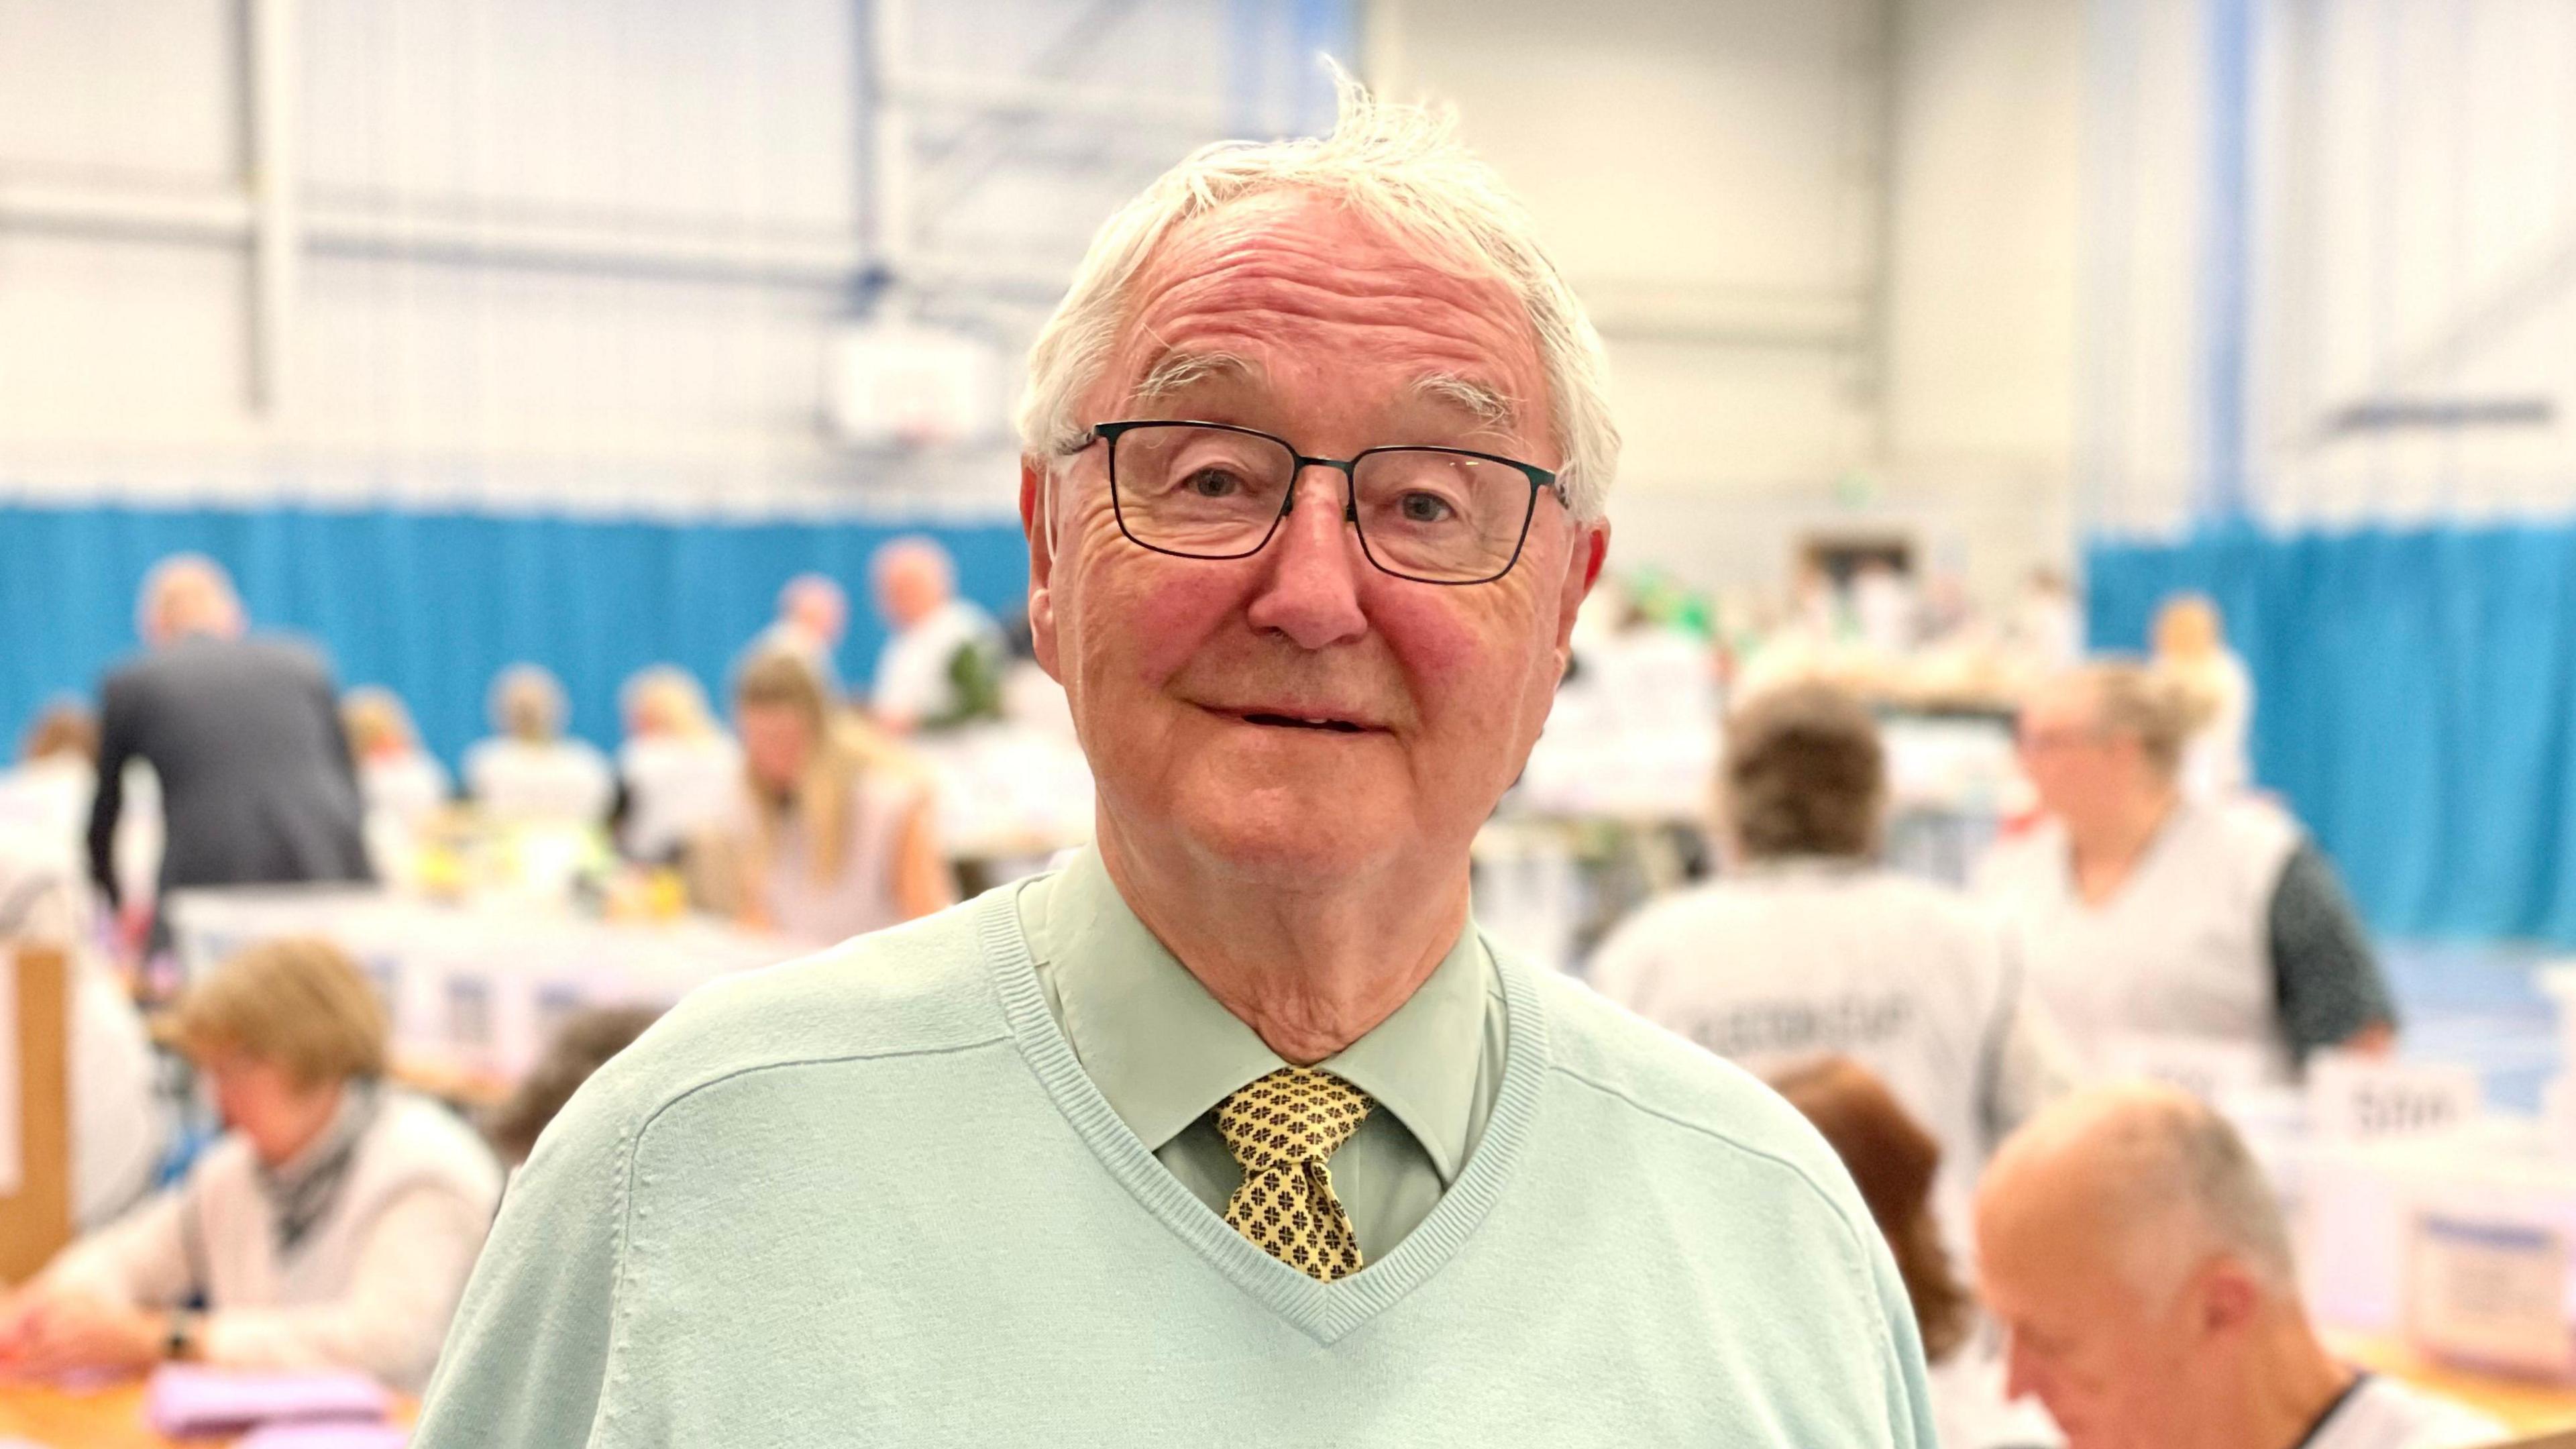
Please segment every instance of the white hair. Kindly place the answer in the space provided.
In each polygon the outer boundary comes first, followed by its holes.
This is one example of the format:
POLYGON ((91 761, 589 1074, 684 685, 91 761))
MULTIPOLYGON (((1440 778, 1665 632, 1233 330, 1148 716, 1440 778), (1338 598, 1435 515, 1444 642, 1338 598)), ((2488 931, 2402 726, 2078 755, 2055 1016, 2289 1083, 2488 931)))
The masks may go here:
POLYGON ((634 673, 620 686, 620 710, 631 732, 639 717, 652 712, 662 727, 682 736, 701 737, 716 733, 711 706, 704 688, 693 674, 675 664, 654 664, 634 673))
POLYGON ((559 736, 569 719, 569 701, 555 674, 537 664, 524 662, 511 665, 496 676, 488 702, 494 726, 506 735, 543 741, 559 736))
POLYGON ((167 556, 150 567, 138 591, 136 630, 149 643, 184 633, 228 634, 240 630, 243 610, 229 574, 219 563, 203 553, 188 552, 167 556))
POLYGON ((1550 394, 1549 420, 1563 455, 1559 486, 1575 518, 1598 519, 1614 472, 1620 438, 1606 398, 1606 364, 1600 340, 1578 299, 1540 247, 1530 218, 1493 170, 1455 139, 1454 117, 1375 99, 1337 67, 1338 115, 1332 134, 1318 139, 1216 143, 1193 153, 1107 220, 1096 233, 1063 301, 1040 332, 1030 354, 1028 387, 1017 418, 1023 452, 1048 466, 1084 446, 1087 424, 1077 409, 1106 366, 1125 316, 1128 290, 1162 239, 1181 223, 1246 197, 1283 189, 1326 194, 1465 271, 1492 273, 1508 284, 1527 311, 1550 394))
POLYGON ((2036 1137, 2070 1140, 2089 1156, 2099 1183, 2112 1185, 2105 1210, 2117 1216, 2104 1233, 2131 1285, 2152 1301, 2168 1301, 2193 1271, 2216 1254, 2230 1256, 2277 1291, 2296 1293, 2295 1256, 2284 1213, 2268 1178, 2235 1127, 2218 1110, 2174 1087, 2135 1083, 2093 1089, 2060 1103, 2041 1117, 2036 1137))

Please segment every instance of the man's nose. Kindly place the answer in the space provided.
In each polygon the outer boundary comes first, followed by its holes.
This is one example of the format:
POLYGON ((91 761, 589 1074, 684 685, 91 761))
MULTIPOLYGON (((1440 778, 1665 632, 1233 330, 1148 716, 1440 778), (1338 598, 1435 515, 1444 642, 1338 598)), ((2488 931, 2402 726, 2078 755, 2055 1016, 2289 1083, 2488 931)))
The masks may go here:
POLYGON ((1300 475, 1293 505, 1258 558, 1264 572, 1247 614, 1253 627, 1280 632, 1305 649, 1317 650, 1361 637, 1368 625, 1357 594, 1369 565, 1346 515, 1346 495, 1340 474, 1316 467, 1300 475))

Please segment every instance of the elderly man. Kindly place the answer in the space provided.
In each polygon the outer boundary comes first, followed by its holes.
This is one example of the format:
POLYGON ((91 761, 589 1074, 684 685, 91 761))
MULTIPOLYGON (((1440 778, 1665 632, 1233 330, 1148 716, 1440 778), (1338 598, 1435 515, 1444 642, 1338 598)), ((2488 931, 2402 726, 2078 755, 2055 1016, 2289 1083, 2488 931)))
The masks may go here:
POLYGON ((898 731, 935 730, 998 714, 1004 647, 999 627, 984 610, 956 595, 953 560, 945 549, 928 537, 911 536, 883 545, 872 558, 871 571, 878 606, 890 629, 877 663, 869 705, 879 722, 898 731))
MULTIPOLYGON (((111 904, 118 900, 114 852, 125 765, 146 760, 159 776, 166 840, 160 878, 162 892, 186 886, 368 879, 362 799, 328 667, 311 650, 282 640, 245 638, 245 614, 224 570, 202 555, 178 555, 155 565, 141 591, 137 624, 150 652, 113 672, 103 684, 97 786, 88 829, 92 873, 111 904)), ((143 917, 127 912, 128 938, 140 935, 143 917)))
POLYGON ((2005 1145, 1980 1190, 1977 1223, 1983 1296, 2008 1333, 2012 1391, 2039 1397, 2076 1449, 2439 1449, 2499 1442, 2505 1432, 2474 1414, 2341 1364, 2322 1346, 2301 1305, 2287 1230, 2273 1192, 2233 1127, 2198 1100, 2167 1086, 2101 1088, 2053 1107, 2005 1145))
POLYGON ((1203 151, 1107 223, 1033 354, 1022 482, 1038 658, 1063 682, 1098 784, 1097 843, 1059 873, 695 996, 588 1084, 541 1142, 501 1219, 424 1412, 423 1447, 866 1442, 1930 1445, 1919 1349, 1903 1288, 1859 1198, 1816 1136, 1741 1073, 1493 950, 1468 921, 1468 844, 1537 736, 1607 540, 1600 505, 1615 451, 1591 330, 1494 178, 1416 111, 1374 106, 1352 88, 1330 139, 1203 151))

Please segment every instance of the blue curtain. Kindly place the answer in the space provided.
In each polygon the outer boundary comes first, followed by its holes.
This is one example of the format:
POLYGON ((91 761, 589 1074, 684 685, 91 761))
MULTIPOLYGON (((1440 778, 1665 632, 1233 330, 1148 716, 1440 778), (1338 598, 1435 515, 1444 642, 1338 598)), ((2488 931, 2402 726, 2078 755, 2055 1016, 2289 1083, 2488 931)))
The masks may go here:
POLYGON ((572 731, 612 748, 620 731, 615 690, 634 669, 665 660, 693 670, 717 700, 734 656, 771 617, 779 585, 798 572, 817 569, 840 580, 853 598, 852 628, 838 659, 844 679, 864 683, 884 634, 868 599, 866 564, 876 546, 901 533, 929 533, 956 555, 961 592, 1004 618, 1021 606, 1027 580, 1025 547, 1015 522, 913 527, 845 521, 751 523, 608 520, 552 516, 285 507, 250 509, 0 505, 0 727, 10 743, 45 701, 64 693, 92 696, 101 673, 135 648, 135 591, 153 561, 183 549, 208 553, 232 571, 256 626, 302 634, 330 653, 343 684, 383 683, 409 702, 427 745, 454 765, 468 743, 486 733, 485 694, 496 671, 518 659, 539 662, 561 676, 573 706, 572 731))
POLYGON ((2373 926, 2386 933, 2431 937, 2528 938, 2576 945, 2576 624, 2576 524, 2478 529, 2371 530, 2276 536, 2241 527, 2214 529, 2172 544, 2098 543, 2088 550, 2089 629, 2096 648, 2141 649, 2156 607, 2175 590, 2198 590, 2217 601, 2255 679, 2254 764, 2259 781, 2284 795, 2335 859, 2373 926))

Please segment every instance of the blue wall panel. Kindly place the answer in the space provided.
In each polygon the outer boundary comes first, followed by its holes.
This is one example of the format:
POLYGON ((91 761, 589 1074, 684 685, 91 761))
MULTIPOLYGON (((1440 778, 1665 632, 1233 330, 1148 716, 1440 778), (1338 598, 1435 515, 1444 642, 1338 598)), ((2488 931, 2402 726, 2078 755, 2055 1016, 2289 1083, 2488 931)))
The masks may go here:
POLYGON ((59 693, 92 694, 100 674, 135 647, 135 589, 154 560, 185 549, 209 553, 233 571, 256 626, 302 633, 329 650, 344 684, 385 683, 409 701, 428 745, 452 763, 485 729, 484 693, 496 671, 517 659, 536 660, 561 676, 574 704, 573 731, 610 747, 618 737, 615 690, 634 669, 665 660, 693 669, 715 694, 738 651, 770 618, 779 586, 798 571, 819 570, 839 578, 853 597, 853 624, 839 659, 844 679, 864 684, 883 636, 867 593, 866 563, 876 546, 903 532, 928 532, 956 554, 961 591, 1001 616, 1019 609, 1027 581, 1025 547, 1015 523, 910 528, 844 521, 777 523, 680 522, 383 510, 171 508, 0 504, 0 729, 11 744, 41 704, 59 693))
POLYGON ((2176 590, 2198 590, 2217 600, 2255 679, 2254 764, 2259 781, 2284 795, 2336 860, 2371 922, 2383 932, 2417 936, 2539 939, 2576 945, 2576 637, 2576 525, 2383 530, 2275 536, 2247 528, 2215 528, 2175 544, 2098 543, 2088 550, 2089 629, 2096 648, 2140 649, 2159 603, 2176 590))

